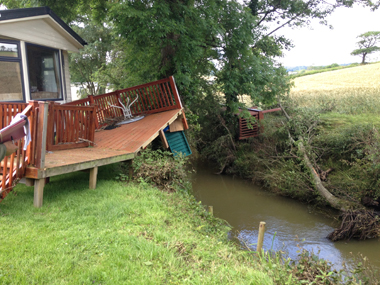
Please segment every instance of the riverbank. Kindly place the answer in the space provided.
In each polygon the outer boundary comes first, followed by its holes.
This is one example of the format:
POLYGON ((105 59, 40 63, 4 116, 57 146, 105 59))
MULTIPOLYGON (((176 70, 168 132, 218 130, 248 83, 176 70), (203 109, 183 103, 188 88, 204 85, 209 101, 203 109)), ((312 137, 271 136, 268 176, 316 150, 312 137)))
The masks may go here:
POLYGON ((70 173, 70 180, 65 176, 54 177, 46 186, 44 196, 44 206, 38 209, 33 207, 33 188, 21 185, 0 204, 0 229, 2 241, 0 247, 0 284, 7 284, 201 284, 273 284, 272 280, 256 261, 227 239, 229 228, 224 221, 211 217, 193 197, 183 192, 169 193, 161 191, 146 184, 125 183, 116 181, 114 166, 99 168, 98 185, 96 190, 88 190, 88 173, 70 173))

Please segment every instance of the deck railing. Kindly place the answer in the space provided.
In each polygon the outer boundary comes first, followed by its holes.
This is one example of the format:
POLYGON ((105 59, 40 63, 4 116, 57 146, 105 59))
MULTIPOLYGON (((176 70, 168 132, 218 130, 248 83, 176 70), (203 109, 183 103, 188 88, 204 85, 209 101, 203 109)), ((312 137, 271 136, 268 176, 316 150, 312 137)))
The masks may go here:
POLYGON ((86 106, 95 105, 97 116, 96 129, 104 125, 108 119, 122 116, 122 112, 121 109, 110 106, 113 105, 120 106, 119 98, 124 105, 129 101, 131 104, 138 96, 138 100, 131 106, 132 115, 150 114, 175 109, 181 109, 182 105, 178 93, 173 76, 168 78, 112 92, 105 94, 94 96, 91 95, 86 98, 65 104, 65 105, 86 106))
POLYGON ((50 151, 74 148, 77 148, 89 146, 94 140, 95 128, 95 106, 79 106, 61 105, 50 103, 49 106, 49 115, 47 130, 47 150, 50 151))
MULTIPOLYGON (((16 142, 17 148, 16 152, 4 158, 0 163, 1 172, 0 179, 0 201, 11 191, 19 179, 24 178, 26 167, 31 161, 33 154, 33 145, 31 142, 25 152, 24 147, 25 139, 24 138, 16 142)), ((16 103, 0 103, 0 129, 8 125, 16 114, 21 113, 27 116, 33 133, 34 129, 35 115, 34 109, 32 104, 16 103)))

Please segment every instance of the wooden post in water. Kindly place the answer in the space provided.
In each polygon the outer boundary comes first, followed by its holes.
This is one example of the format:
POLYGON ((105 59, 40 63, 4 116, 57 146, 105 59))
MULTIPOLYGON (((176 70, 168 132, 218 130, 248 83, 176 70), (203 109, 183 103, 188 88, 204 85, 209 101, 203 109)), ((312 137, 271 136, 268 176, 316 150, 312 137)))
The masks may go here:
POLYGON ((259 229, 259 233, 258 238, 257 247, 256 251, 259 252, 261 252, 263 244, 265 230, 266 224, 265 222, 260 222, 259 229))
POLYGON ((211 216, 213 216, 213 206, 208 206, 208 210, 211 216))

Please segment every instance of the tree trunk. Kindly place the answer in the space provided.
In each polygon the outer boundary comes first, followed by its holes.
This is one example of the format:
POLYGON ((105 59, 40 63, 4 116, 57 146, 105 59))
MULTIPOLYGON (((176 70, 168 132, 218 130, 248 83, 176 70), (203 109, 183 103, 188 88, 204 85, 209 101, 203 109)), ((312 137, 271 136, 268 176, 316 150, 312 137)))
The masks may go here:
POLYGON ((362 61, 361 64, 365 64, 365 60, 367 53, 363 53, 362 57, 362 61))
POLYGON ((325 198, 328 203, 334 208, 343 211, 345 211, 351 208, 351 203, 342 200, 336 197, 329 192, 323 185, 315 169, 311 163, 306 153, 305 147, 304 146, 302 142, 298 143, 299 149, 303 156, 303 160, 304 160, 306 165, 310 171, 312 176, 312 179, 316 189, 321 196, 325 198))

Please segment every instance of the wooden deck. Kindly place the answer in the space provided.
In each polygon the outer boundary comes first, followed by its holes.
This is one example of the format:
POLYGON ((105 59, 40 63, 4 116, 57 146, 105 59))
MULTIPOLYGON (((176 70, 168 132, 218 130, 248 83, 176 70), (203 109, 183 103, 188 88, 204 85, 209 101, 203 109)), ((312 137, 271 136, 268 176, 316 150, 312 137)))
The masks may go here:
POLYGON ((26 178, 39 179, 72 172, 96 167, 109 164, 133 159, 138 151, 150 144, 159 134, 160 131, 175 121, 182 113, 182 109, 177 109, 148 115, 139 121, 123 125, 111 130, 101 130, 95 133, 95 147, 82 148, 52 151, 46 153, 44 169, 38 169, 34 167, 28 167, 26 171, 26 178))
POLYGON ((121 150, 126 151, 129 153, 134 153, 145 147, 149 144, 159 135, 159 131, 173 122, 183 111, 179 109, 172 110, 148 115, 141 120, 133 123, 122 125, 119 127, 112 130, 103 130, 95 133, 95 142, 96 144, 95 149, 99 148, 106 149, 121 150))
POLYGON ((131 161, 140 150, 152 142, 159 135, 166 149, 170 147, 162 130, 170 125, 170 132, 176 132, 189 129, 174 78, 171 77, 140 85, 99 95, 90 95, 86 98, 63 104, 55 102, 43 102, 31 101, 27 104, 23 104, 8 102, 0 103, 0 126, 6 126, 16 114, 22 112, 28 119, 30 127, 31 142, 24 151, 25 139, 19 140, 17 152, 5 157, 0 166, 0 202, 8 194, 19 181, 34 187, 34 206, 42 207, 44 186, 48 177, 89 169, 89 189, 95 189, 98 167, 122 161, 131 161), (129 110, 133 116, 146 115, 142 120, 128 124, 122 125, 112 130, 101 130, 108 122, 123 115, 120 107, 137 99, 129 110))

